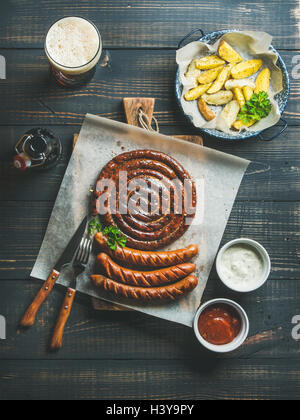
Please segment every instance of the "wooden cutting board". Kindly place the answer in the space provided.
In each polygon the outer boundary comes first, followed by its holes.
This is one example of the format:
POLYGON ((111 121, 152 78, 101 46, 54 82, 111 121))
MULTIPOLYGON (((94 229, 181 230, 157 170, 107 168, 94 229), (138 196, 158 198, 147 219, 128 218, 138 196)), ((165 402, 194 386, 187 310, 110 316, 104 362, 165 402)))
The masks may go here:
MULTIPOLYGON (((123 101, 124 109, 127 123, 134 126, 140 127, 138 115, 141 108, 148 118, 150 122, 152 120, 155 104, 155 98, 124 98, 123 101)), ((93 306, 95 310, 104 311, 130 311, 130 309, 122 307, 112 303, 99 300, 100 299, 92 298, 93 306)), ((172 137, 194 143, 194 144, 203 145, 203 138, 200 136, 190 135, 172 135, 172 137)), ((73 147, 74 147, 76 143, 78 138, 78 134, 74 134, 73 147)))

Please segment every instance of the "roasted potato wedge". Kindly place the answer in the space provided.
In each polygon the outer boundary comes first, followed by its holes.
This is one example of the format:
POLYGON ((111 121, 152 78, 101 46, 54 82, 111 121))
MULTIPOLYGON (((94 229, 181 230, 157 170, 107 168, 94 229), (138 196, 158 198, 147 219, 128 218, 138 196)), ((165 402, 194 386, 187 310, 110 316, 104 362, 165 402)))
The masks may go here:
POLYGON ((254 60, 252 60, 244 61, 234 66, 231 71, 232 77, 235 79, 242 79, 250 77, 258 71, 259 71, 263 64, 262 60, 258 59, 254 60))
POLYGON ((270 86, 271 74, 270 70, 267 68, 260 72, 256 80, 256 86, 254 92, 255 93, 257 94, 261 92, 265 92, 268 93, 269 91, 270 86))
MULTIPOLYGON (((197 80, 199 84, 206 84, 214 82, 222 70, 224 66, 220 66, 216 68, 211 70, 206 71, 201 73, 197 80)), ((199 69, 198 71, 200 71, 199 69)))
POLYGON ((212 85, 211 82, 210 84, 200 85, 194 88, 189 90, 184 96, 186 101, 192 101, 200 98, 212 85))
POLYGON ((246 102, 247 101, 251 100, 252 96, 253 96, 254 92, 253 88, 249 86, 244 86, 242 89, 246 102))
POLYGON ((235 100, 233 100, 226 105, 219 116, 219 125, 224 125, 228 128, 230 129, 236 120, 239 113, 240 109, 239 103, 235 100))
POLYGON ((238 63, 242 61, 243 61, 243 59, 227 42, 223 40, 220 44, 219 46, 218 53, 221 58, 230 63, 238 63))
POLYGON ((241 109, 244 105, 245 105, 246 101, 243 93, 241 88, 236 87, 236 88, 233 89, 233 94, 234 92, 235 97, 239 104, 241 109))
POLYGON ((237 120, 233 125, 233 126, 236 130, 241 131, 244 127, 248 128, 255 124, 255 121, 253 121, 249 123, 246 124, 241 121, 242 120, 237 120))
POLYGON ((248 79, 243 79, 239 80, 235 79, 229 79, 225 84, 225 89, 229 90, 233 90, 235 88, 243 88, 244 86, 248 86, 252 88, 253 89, 255 89, 255 83, 248 79))
POLYGON ((215 94, 210 95, 206 94, 205 93, 202 97, 207 104, 218 106, 227 104, 228 103, 233 99, 233 93, 230 91, 226 91, 222 90, 215 94))
POLYGON ((214 119, 216 116, 212 110, 209 107, 203 98, 200 98, 198 101, 198 108, 200 112, 205 119, 206 121, 210 121, 214 119))
POLYGON ((202 71, 196 68, 197 59, 194 59, 190 64, 186 73, 185 74, 186 79, 193 83, 193 84, 197 85, 197 78, 200 76, 201 72, 202 71))
POLYGON ((197 69, 202 70, 208 70, 213 69, 225 64, 225 61, 223 60, 219 57, 215 55, 211 55, 197 60, 196 65, 197 69))
POLYGON ((224 85, 229 78, 231 73, 232 65, 226 65, 228 66, 224 67, 218 76, 216 80, 211 87, 207 92, 209 94, 214 94, 220 91, 224 86, 224 85))

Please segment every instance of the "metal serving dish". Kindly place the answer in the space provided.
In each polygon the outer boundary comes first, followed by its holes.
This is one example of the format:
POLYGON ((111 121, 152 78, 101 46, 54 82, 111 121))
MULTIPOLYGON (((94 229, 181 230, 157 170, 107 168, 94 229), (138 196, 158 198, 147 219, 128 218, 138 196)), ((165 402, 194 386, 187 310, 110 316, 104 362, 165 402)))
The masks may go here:
MULTIPOLYGON (((198 128, 201 132, 217 138, 223 140, 239 141, 259 136, 261 140, 270 141, 276 138, 286 130, 288 123, 282 117, 281 119, 282 124, 278 125, 279 131, 278 133, 270 138, 264 138, 262 135, 263 131, 251 132, 245 131, 234 137, 229 134, 213 129, 198 128)), ((287 105, 290 91, 290 82, 288 72, 285 64, 280 55, 274 47, 270 45, 270 51, 275 52, 278 58, 277 66, 282 70, 283 78, 283 90, 274 97, 278 104, 281 114, 282 115, 287 105)), ((183 38, 178 45, 178 49, 182 47, 184 42, 192 35, 199 31, 203 37, 197 40, 209 44, 213 44, 226 33, 231 32, 241 32, 236 30, 225 30, 213 32, 206 35, 204 33, 201 29, 196 29, 183 38)), ((175 87, 177 101, 182 112, 195 128, 192 118, 184 112, 181 104, 181 100, 183 87, 180 81, 179 72, 179 67, 176 74, 175 87)))

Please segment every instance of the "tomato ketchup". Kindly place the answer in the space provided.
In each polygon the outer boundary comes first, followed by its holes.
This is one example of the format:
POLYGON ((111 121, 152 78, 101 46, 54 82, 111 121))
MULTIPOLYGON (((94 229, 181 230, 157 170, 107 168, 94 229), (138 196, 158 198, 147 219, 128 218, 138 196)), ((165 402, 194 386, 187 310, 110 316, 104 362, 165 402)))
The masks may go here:
POLYGON ((200 315, 198 323, 199 332, 204 339, 211 344, 216 345, 226 345, 234 341, 241 331, 242 325, 242 320, 237 310, 230 305, 226 304, 215 304, 205 309, 200 315))

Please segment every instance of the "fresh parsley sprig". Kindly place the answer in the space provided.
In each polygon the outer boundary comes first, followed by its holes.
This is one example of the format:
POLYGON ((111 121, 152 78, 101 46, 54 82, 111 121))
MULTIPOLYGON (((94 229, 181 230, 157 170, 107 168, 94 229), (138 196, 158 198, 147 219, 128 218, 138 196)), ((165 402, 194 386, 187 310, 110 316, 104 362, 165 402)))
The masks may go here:
POLYGON ((102 228, 102 226, 100 222, 95 218, 89 222, 89 229, 88 227, 89 233, 92 237, 93 236, 97 233, 101 232, 102 228))
POLYGON ((104 228, 102 233, 108 238, 108 242, 107 242, 110 249, 114 251, 116 250, 118 245, 122 247, 123 249, 126 245, 127 239, 122 233, 116 226, 109 226, 104 228))
POLYGON ((96 217, 89 222, 89 233, 92 237, 93 236, 97 233, 103 232, 104 237, 105 235, 108 239, 107 243, 111 250, 115 251, 116 250, 118 245, 122 247, 123 249, 126 245, 127 241, 127 239, 122 233, 116 226, 108 226, 103 228, 103 230, 102 230, 102 226, 96 217))
POLYGON ((266 117, 271 113, 272 105, 266 92, 261 92, 257 94, 254 94, 250 100, 246 102, 246 104, 242 107, 238 117, 245 125, 251 122, 257 122, 266 117))

